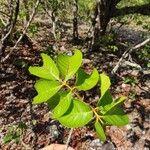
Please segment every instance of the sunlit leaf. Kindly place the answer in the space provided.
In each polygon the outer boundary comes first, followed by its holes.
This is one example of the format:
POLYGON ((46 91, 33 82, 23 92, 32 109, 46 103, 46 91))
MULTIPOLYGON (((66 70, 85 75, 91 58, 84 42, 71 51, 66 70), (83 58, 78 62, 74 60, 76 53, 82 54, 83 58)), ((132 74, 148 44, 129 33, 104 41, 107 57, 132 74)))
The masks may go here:
POLYGON ((104 106, 111 103, 113 101, 112 98, 111 94, 110 93, 110 89, 109 91, 110 85, 111 85, 110 80, 108 76, 104 74, 100 74, 100 88, 101 96, 98 102, 98 106, 104 106))
POLYGON ((101 108, 101 112, 102 110, 103 114, 112 114, 112 113, 116 108, 121 107, 121 106, 125 100, 126 98, 127 97, 122 97, 124 96, 120 97, 115 100, 110 104, 106 105, 102 107, 101 108))
POLYGON ((105 141, 106 140, 106 136, 102 126, 101 125, 97 120, 94 125, 96 130, 96 132, 101 141, 105 141))
POLYGON ((75 128, 82 127, 88 123, 90 122, 93 117, 93 113, 89 105, 79 100, 77 100, 73 99, 71 104, 68 110, 62 117, 58 118, 59 122, 63 125, 70 128, 75 128))
POLYGON ((123 103, 126 98, 125 97, 121 97, 119 98, 110 104, 104 107, 104 113, 105 111, 103 118, 108 124, 120 126, 128 124, 129 120, 127 115, 125 113, 122 108, 123 103))
POLYGON ((76 88, 79 90, 88 90, 92 88, 97 84, 99 77, 98 71, 95 69, 93 71, 91 74, 92 75, 89 75, 86 73, 81 69, 79 69, 77 73, 76 88))
POLYGON ((38 77, 50 80, 59 80, 59 70, 58 70, 56 65, 52 59, 48 55, 43 53, 44 54, 41 54, 43 61, 43 66, 41 67, 29 67, 29 72, 34 75, 38 77))
POLYGON ((54 118, 58 118, 65 114, 65 113, 68 109, 72 101, 72 98, 71 93, 66 92, 62 92, 64 93, 61 93, 60 98, 60 100, 58 104, 54 109, 53 112, 53 116, 54 118))
POLYGON ((114 113, 113 111, 113 114, 107 114, 103 116, 103 118, 108 124, 113 125, 120 126, 127 125, 129 123, 129 119, 127 115, 125 114, 121 108, 117 108, 114 113))
POLYGON ((35 89, 37 90, 38 94, 35 98, 34 96, 33 103, 33 104, 37 104, 40 103, 45 102, 58 92, 61 87, 60 83, 56 81, 52 81, 41 79, 37 81, 36 80, 35 89))
POLYGON ((58 55, 57 60, 57 64, 62 77, 63 78, 67 81, 69 79, 73 77, 73 76, 77 71, 81 65, 82 63, 82 54, 79 50, 75 50, 74 55, 72 56, 70 56, 62 54, 58 55))

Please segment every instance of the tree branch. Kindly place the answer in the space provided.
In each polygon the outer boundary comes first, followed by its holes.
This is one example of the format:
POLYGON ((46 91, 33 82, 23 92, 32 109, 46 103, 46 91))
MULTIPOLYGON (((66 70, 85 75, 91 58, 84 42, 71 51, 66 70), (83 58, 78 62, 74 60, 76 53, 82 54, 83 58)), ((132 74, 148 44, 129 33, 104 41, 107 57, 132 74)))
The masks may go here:
POLYGON ((13 52, 16 47, 17 47, 19 43, 22 39, 25 34, 26 34, 27 30, 31 23, 33 19, 36 12, 37 7, 38 8, 40 1, 41 0, 37 0, 37 1, 34 8, 33 7, 33 11, 29 20, 23 30, 23 32, 20 36, 15 44, 10 51, 6 56, 4 59, 3 58, 1 62, 5 62, 13 52))
POLYGON ((147 39, 141 43, 138 44, 131 48, 126 50, 123 54, 121 58, 119 60, 115 67, 113 69, 111 73, 114 74, 115 74, 121 65, 123 61, 132 51, 140 48, 150 42, 150 38, 147 39))
POLYGON ((114 14, 111 16, 114 17, 121 16, 135 13, 139 13, 143 15, 150 15, 150 4, 146 4, 144 5, 138 6, 134 6, 126 7, 119 9, 115 9, 114 14))
POLYGON ((10 23, 10 28, 8 32, 3 36, 5 37, 2 37, 0 44, 1 44, 0 47, 0 54, 1 56, 4 51, 6 47, 6 42, 12 32, 12 31, 14 28, 16 24, 18 15, 19 13, 19 4, 20 6, 19 0, 17 0, 16 5, 15 11, 13 15, 13 11, 12 9, 11 13, 8 25, 6 25, 6 29, 9 25, 10 23), (14 14, 14 18, 13 20, 13 16, 14 14))
POLYGON ((10 17, 10 15, 5 12, 4 12, 0 10, 0 14, 4 15, 6 17, 10 17))

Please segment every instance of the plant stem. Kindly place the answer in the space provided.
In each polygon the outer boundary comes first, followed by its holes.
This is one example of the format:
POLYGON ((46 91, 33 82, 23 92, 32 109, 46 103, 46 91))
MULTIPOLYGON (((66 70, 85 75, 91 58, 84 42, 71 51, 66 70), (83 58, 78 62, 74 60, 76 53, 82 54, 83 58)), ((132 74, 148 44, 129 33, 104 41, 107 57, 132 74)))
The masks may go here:
POLYGON ((71 137, 71 136, 73 132, 73 128, 71 128, 69 132, 69 135, 66 143, 66 147, 65 150, 68 150, 69 144, 71 137))
MULTIPOLYGON (((67 87, 69 88, 67 89, 71 89, 69 90, 75 94, 73 95, 76 95, 77 96, 79 100, 83 100, 83 98, 75 91, 74 90, 75 88, 70 87, 65 81, 64 85, 67 87)), ((96 120, 98 120, 102 123, 103 123, 101 119, 101 117, 97 112, 96 110, 98 109, 99 111, 99 107, 94 108, 91 106, 90 106, 92 110, 96 117, 96 120)))
POLYGON ((69 91, 72 91, 74 95, 76 95, 80 100, 84 100, 83 99, 76 91, 74 91, 75 88, 70 87, 67 83, 63 84, 71 90, 69 91))

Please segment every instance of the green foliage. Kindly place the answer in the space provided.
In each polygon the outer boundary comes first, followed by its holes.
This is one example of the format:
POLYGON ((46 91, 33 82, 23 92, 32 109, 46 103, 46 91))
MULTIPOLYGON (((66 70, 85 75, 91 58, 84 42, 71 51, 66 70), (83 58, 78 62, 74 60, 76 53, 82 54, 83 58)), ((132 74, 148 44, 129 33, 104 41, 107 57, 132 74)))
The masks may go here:
POLYGON ((99 106, 104 106, 111 103, 113 101, 111 95, 110 96, 110 92, 109 88, 111 84, 110 81, 109 77, 104 74, 100 74, 100 83, 101 89, 100 87, 101 96, 98 103, 99 106))
MULTIPOLYGON (((122 23, 124 24, 128 24, 134 28, 135 27, 137 27, 137 25, 143 27, 143 29, 150 30, 150 17, 147 15, 142 15, 142 14, 138 13, 133 13, 123 16, 121 16, 117 17, 117 22, 121 22, 122 25, 122 23)), ((139 6, 146 5, 150 4, 150 1, 148 0, 122 0, 118 3, 117 8, 119 8, 120 9, 126 7, 139 6)), ((144 14, 144 11, 148 11, 144 9, 143 8, 143 14, 144 14)), ((134 12, 134 10, 132 11, 134 12)))
POLYGON ((54 62, 48 55, 44 54, 41 55, 43 60, 43 67, 29 67, 29 72, 34 75, 41 78, 35 84, 35 88, 39 94, 33 98, 33 104, 39 104, 43 102, 47 102, 52 112, 52 117, 57 120, 63 125, 70 128, 75 128, 82 127, 91 122, 92 122, 94 126, 98 136, 102 141, 106 141, 106 136, 104 131, 105 125, 115 125, 120 126, 128 124, 128 116, 124 112, 122 108, 123 103, 126 97, 121 97, 113 101, 112 97, 110 93, 110 87, 111 83, 109 77, 104 74, 99 74, 95 68, 91 74, 87 74, 81 67, 82 61, 82 54, 80 50, 75 50, 74 55, 71 56, 63 54, 58 55, 54 62), (91 89, 98 84, 98 80, 100 84, 100 91, 101 95, 96 108, 84 102, 83 98, 79 95, 78 91, 85 91, 91 89), (75 83, 70 85, 70 79, 76 79, 73 77, 77 77, 75 83))
POLYGON ((91 121, 93 117, 93 113, 92 110, 89 105, 85 103, 80 100, 74 99, 72 99, 72 102, 69 108, 65 114, 59 118, 57 118, 60 122, 62 124, 67 127, 74 128, 82 127, 91 121))
POLYGON ((4 137, 3 139, 4 143, 8 143, 12 141, 13 139, 17 144, 19 141, 19 139, 20 135, 15 134, 17 133, 13 133, 9 132, 11 133, 7 133, 4 137))
POLYGON ((8 143, 12 141, 16 142, 14 143, 19 143, 20 141, 23 130, 27 128, 26 124, 22 122, 19 123, 19 124, 15 126, 16 125, 9 127, 8 126, 8 131, 7 132, 3 138, 4 143, 8 143))
POLYGON ((103 128, 101 124, 97 121, 96 121, 94 125, 96 130, 96 132, 99 138, 103 141, 105 141, 106 140, 106 136, 103 128))
POLYGON ((103 118, 107 123, 111 125, 115 125, 119 126, 126 125, 128 122, 128 118, 126 114, 124 112, 121 107, 125 99, 125 97, 121 97, 119 98, 111 103, 112 104, 109 104, 103 107, 103 110, 104 114, 103 118))
POLYGON ((53 116, 54 118, 58 118, 64 115, 66 111, 66 109, 67 111, 70 106, 72 101, 72 97, 71 93, 63 92, 60 93, 60 98, 59 102, 55 108, 53 110, 53 116))
POLYGON ((136 78, 135 80, 135 78, 131 76, 132 77, 129 76, 127 77, 125 77, 123 82, 126 84, 129 84, 133 86, 137 84, 138 82, 136 78))
POLYGON ((32 35, 30 36, 34 36, 37 32, 38 34, 39 28, 38 24, 34 23, 32 23, 29 27, 29 33, 32 35))
POLYGON ((150 44, 146 44, 141 50, 142 51, 137 51, 136 54, 139 59, 139 60, 141 63, 139 64, 142 64, 142 67, 149 68, 150 68, 149 65, 150 67, 149 63, 150 65, 150 44))
POLYGON ((79 12, 80 18, 82 18, 84 20, 88 21, 90 19, 91 15, 92 12, 93 14, 93 10, 96 4, 95 5, 95 1, 88 0, 84 1, 86 0, 79 0, 78 4, 79 2, 78 6, 79 4, 79 12))
POLYGON ((141 6, 139 5, 149 4, 149 0, 122 0, 122 2, 121 0, 119 4, 118 2, 118 7, 121 8, 126 6, 130 7, 128 6, 134 6, 138 5, 141 6))
POLYGON ((73 77, 73 76, 78 70, 81 65, 82 61, 82 53, 78 50, 76 50, 74 55, 72 56, 64 55, 62 54, 58 55, 57 60, 57 65, 60 71, 61 75, 62 78, 66 80, 64 81, 66 81, 71 78, 73 77))
POLYGON ((49 56, 45 54, 41 54, 43 61, 43 66, 41 67, 29 67, 29 69, 30 73, 39 77, 42 78, 50 80, 58 80, 59 78, 59 72, 54 62, 49 56))
POLYGON ((93 71, 91 74, 92 75, 90 75, 86 73, 81 69, 79 69, 77 73, 76 78, 77 79, 76 82, 76 88, 79 90, 83 90, 85 91, 93 88, 97 83, 99 79, 99 75, 97 70, 95 68, 93 71))
POLYGON ((37 90, 38 94, 33 100, 34 105, 35 104, 45 102, 58 92, 61 87, 60 83, 57 81, 52 81, 41 79, 37 81, 35 85, 35 89, 37 90))

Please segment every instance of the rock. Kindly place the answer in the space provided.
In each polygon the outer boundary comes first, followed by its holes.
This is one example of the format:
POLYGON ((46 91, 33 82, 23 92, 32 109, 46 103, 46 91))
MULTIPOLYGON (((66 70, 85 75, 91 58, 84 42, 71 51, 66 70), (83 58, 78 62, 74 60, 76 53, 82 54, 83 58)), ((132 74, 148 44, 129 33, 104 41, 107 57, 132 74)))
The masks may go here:
POLYGON ((102 144, 99 139, 94 139, 96 140, 93 140, 90 144, 91 147, 95 148, 102 147, 102 144))
MULTIPOLYGON (((65 150, 66 149, 66 145, 60 144, 52 144, 49 146, 47 146, 41 149, 42 150, 65 150)), ((70 147, 69 146, 67 150, 74 150, 74 149, 70 147)))

